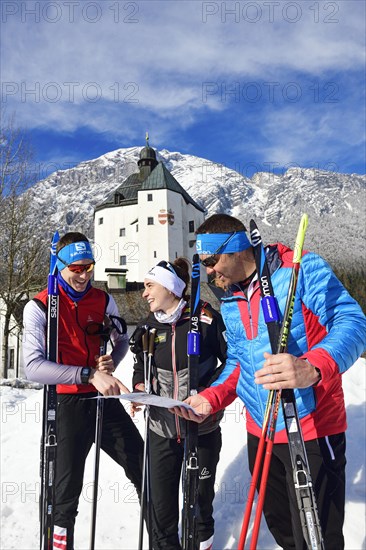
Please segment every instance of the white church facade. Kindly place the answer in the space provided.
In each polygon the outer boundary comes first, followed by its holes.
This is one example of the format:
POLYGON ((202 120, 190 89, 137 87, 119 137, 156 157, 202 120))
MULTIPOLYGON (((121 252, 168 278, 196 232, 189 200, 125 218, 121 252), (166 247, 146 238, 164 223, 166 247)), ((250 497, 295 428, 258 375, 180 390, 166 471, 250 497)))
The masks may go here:
POLYGON ((160 260, 173 260, 181 255, 191 261, 195 250, 195 231, 204 220, 204 209, 194 201, 167 169, 163 163, 157 161, 155 151, 148 145, 141 150, 137 173, 131 175, 102 203, 96 207, 94 215, 94 235, 96 259, 95 272, 95 281, 110 281, 112 276, 120 280, 125 277, 128 283, 142 282, 148 270, 160 260))

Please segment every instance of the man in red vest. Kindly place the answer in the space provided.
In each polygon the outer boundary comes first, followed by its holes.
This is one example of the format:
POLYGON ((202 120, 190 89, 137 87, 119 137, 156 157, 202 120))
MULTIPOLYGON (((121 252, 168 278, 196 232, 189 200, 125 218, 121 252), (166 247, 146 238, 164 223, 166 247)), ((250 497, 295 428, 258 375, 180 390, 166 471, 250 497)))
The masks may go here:
MULTIPOLYGON (((59 298, 58 363, 46 360, 47 288, 40 292, 24 309, 24 338, 23 349, 25 373, 28 379, 45 384, 57 384, 58 403, 57 422, 57 463, 55 484, 54 549, 74 550, 74 526, 83 480, 85 461, 94 440, 95 431, 96 399, 85 399, 96 396, 98 390, 102 395, 118 395, 129 391, 112 373, 128 351, 128 338, 126 332, 113 330, 110 335, 113 347, 111 354, 100 355, 101 332, 96 334, 92 327, 104 325, 105 317, 118 317, 118 308, 112 296, 92 286, 90 281, 95 263, 92 250, 84 234, 72 232, 64 235, 57 244, 57 258, 59 298)), ((111 399, 104 402, 101 448, 119 464, 123 467, 127 476, 134 485, 139 496, 141 488, 143 441, 136 427, 119 400, 111 399)))

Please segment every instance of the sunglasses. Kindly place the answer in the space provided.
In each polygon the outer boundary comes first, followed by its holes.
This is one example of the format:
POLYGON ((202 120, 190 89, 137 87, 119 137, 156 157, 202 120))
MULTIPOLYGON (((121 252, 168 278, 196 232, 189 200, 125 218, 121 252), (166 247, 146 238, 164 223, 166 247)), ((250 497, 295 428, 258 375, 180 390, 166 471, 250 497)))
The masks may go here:
POLYGON ((93 263, 82 265, 84 264, 71 264, 67 265, 68 269, 72 272, 77 274, 81 274, 85 272, 88 273, 92 272, 94 268, 94 262, 91 262, 93 263))
POLYGON ((58 255, 56 255, 57 259, 63 263, 70 271, 77 274, 81 274, 85 272, 88 273, 92 272, 94 268, 95 262, 92 262, 88 264, 68 264, 61 259, 58 255))
POLYGON ((213 254, 202 260, 200 258, 200 261, 201 265, 205 267, 212 268, 216 265, 219 260, 218 255, 219 255, 221 250, 227 245, 237 232, 238 231, 234 231, 219 247, 213 254))

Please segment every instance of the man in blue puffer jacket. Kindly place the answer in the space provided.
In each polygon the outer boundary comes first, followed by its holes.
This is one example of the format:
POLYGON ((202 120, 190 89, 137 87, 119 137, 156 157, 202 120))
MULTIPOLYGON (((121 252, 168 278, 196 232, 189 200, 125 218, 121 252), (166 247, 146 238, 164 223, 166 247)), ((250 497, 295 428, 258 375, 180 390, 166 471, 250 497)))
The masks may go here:
MULTIPOLYGON (((249 465, 252 473, 263 422, 263 418, 269 390, 294 388, 315 491, 326 550, 344 549, 343 527, 345 500, 345 444, 346 416, 341 376, 357 359, 365 349, 366 337, 366 319, 360 307, 337 279, 327 263, 316 254, 304 252, 298 283, 288 348, 288 353, 272 355, 267 329, 260 306, 260 291, 256 273, 254 255, 243 224, 237 219, 224 214, 217 214, 207 219, 197 230, 197 250, 208 274, 215 276, 220 285, 227 288, 221 311, 227 329, 228 355, 225 369, 213 386, 187 400, 197 411, 202 413, 201 419, 229 405, 237 395, 243 400, 246 408, 249 465)), ((266 522, 277 543, 284 549, 306 550, 292 480, 292 470, 282 412, 280 412, 277 426, 264 507, 266 522)), ((284 312, 292 267, 293 251, 278 243, 265 248, 270 269, 272 282, 280 310, 284 312)), ((195 420, 194 415, 181 409, 174 410, 186 419, 195 420)))

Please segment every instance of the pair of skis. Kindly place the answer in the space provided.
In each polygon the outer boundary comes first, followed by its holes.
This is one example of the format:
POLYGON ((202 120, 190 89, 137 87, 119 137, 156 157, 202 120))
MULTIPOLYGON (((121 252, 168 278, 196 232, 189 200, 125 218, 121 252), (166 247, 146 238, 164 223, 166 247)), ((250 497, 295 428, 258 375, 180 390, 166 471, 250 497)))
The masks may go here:
MULTIPOLYGON (((40 468, 41 487, 40 494, 40 550, 50 550, 53 545, 54 507, 55 479, 57 444, 56 424, 57 406, 56 385, 46 385, 44 389, 43 404, 43 415, 41 445, 40 468)), ((60 236, 56 231, 52 239, 48 280, 47 332, 46 341, 46 359, 53 362, 58 362, 58 327, 59 297, 57 280, 56 255, 56 246, 60 236)))
MULTIPOLYGON (((250 550, 255 550, 257 544, 274 441, 279 408, 281 403, 284 417, 293 472, 293 478, 304 538, 309 549, 314 550, 323 550, 324 546, 321 529, 308 461, 293 389, 288 389, 280 391, 270 391, 268 399, 250 487, 238 546, 238 550, 244 550, 256 488, 261 470, 262 472, 251 542, 250 550)), ((271 348, 273 354, 286 352, 294 308, 295 297, 308 218, 305 213, 301 220, 294 250, 293 265, 284 315, 281 323, 279 310, 272 286, 270 273, 265 254, 260 234, 254 220, 250 222, 251 241, 254 252, 261 295, 261 304, 265 321, 267 326, 271 348)))
MULTIPOLYGON (((183 489, 182 539, 182 550, 197 550, 197 519, 199 471, 198 456, 198 423, 188 420, 185 447, 183 489)), ((198 370, 199 366, 200 342, 200 266, 198 254, 194 254, 193 259, 192 266, 189 331, 187 337, 188 373, 189 396, 196 395, 198 391, 199 379, 198 370)))

